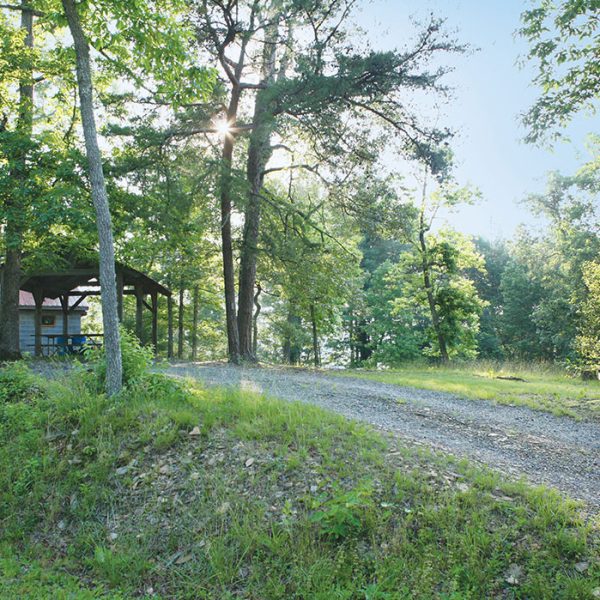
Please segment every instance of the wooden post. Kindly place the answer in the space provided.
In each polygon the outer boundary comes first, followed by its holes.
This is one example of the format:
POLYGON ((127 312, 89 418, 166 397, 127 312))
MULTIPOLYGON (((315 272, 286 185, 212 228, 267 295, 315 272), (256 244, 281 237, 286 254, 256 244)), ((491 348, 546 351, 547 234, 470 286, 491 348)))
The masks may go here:
POLYGON ((124 288, 123 273, 118 269, 116 273, 117 295, 117 305, 118 319, 121 324, 123 320, 123 294, 124 288))
POLYGON ((59 297, 61 303, 63 320, 62 325, 62 332, 64 337, 68 337, 68 323, 69 301, 69 294, 65 294, 59 297))
POLYGON ((42 356, 42 341, 41 337, 42 325, 42 309, 44 298, 43 290, 41 288, 37 288, 33 291, 33 295, 35 304, 34 322, 35 342, 35 356, 38 357, 42 356))
POLYGON ((158 340, 158 295, 157 291, 152 291, 151 294, 152 323, 152 343, 154 350, 155 355, 157 354, 158 340))
POLYGON ((173 323, 173 299, 170 294, 167 298, 167 311, 168 329, 167 352, 167 357, 172 360, 174 353, 174 346, 173 323))
POLYGON ((143 326, 143 290, 141 286, 135 284, 136 310, 136 335, 142 345, 144 343, 143 326))

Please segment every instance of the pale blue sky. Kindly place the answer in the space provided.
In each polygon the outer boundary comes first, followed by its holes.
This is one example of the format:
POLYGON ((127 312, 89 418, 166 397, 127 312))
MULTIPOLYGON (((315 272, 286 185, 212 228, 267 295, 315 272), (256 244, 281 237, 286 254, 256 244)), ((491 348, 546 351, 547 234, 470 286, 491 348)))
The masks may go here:
POLYGON ((489 238, 510 237, 519 223, 535 224, 534 220, 518 201, 528 193, 543 190, 546 172, 557 169, 566 174, 573 173, 589 156, 584 148, 587 133, 600 131, 599 117, 578 117, 568 131, 572 143, 559 143, 553 151, 530 146, 521 141, 524 133, 518 121, 518 115, 529 107, 537 95, 537 90, 530 85, 533 67, 520 68, 515 62, 528 51, 526 43, 514 35, 519 26, 519 16, 527 6, 527 2, 513 0, 364 0, 357 21, 368 34, 372 46, 378 49, 402 48, 414 27, 410 23, 411 16, 426 20, 430 13, 446 18, 448 28, 456 31, 457 39, 480 50, 452 60, 455 71, 447 76, 447 82, 455 88, 455 97, 444 111, 446 116, 439 124, 447 124, 460 134, 453 144, 457 162, 456 176, 461 183, 471 182, 482 191, 485 200, 476 206, 464 208, 449 218, 451 225, 466 233, 483 235, 489 238))

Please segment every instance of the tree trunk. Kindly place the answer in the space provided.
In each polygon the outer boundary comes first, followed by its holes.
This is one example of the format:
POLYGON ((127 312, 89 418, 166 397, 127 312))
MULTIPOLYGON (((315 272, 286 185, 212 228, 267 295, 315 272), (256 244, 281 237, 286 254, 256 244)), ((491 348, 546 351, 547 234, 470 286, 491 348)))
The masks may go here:
MULTIPOLYGON (((228 357, 230 362, 235 364, 239 363, 240 353, 236 306, 235 273, 233 253, 231 222, 232 208, 232 196, 231 189, 234 136, 230 133, 226 133, 223 146, 220 185, 221 234, 226 322, 228 345, 228 357)), ((230 128, 235 127, 242 90, 239 83, 244 67, 247 40, 242 40, 239 58, 235 68, 234 74, 237 84, 232 84, 231 96, 226 115, 227 121, 230 128)))
POLYGON ((181 360, 183 357, 184 331, 184 290, 182 286, 179 291, 178 314, 178 341, 177 358, 181 360))
POLYGON ((440 352, 441 361, 447 364, 449 358, 445 339, 441 331, 440 322, 434 297, 430 274, 427 247, 425 237, 425 232, 422 227, 419 232, 419 239, 422 263, 422 270, 424 285, 430 310, 433 328, 437 338, 440 352))
POLYGON ((173 299, 170 294, 167 299, 167 355, 168 359, 172 359, 174 355, 174 346, 173 323, 173 299))
POLYGON ((301 328, 301 318, 294 313, 294 306, 290 304, 287 317, 287 331, 285 335, 283 347, 283 359, 285 363, 293 365, 300 363, 301 350, 298 345, 295 336, 295 330, 301 328))
POLYGON ((259 301, 259 298, 262 291, 261 285, 257 282, 256 291, 254 298, 255 311, 253 317, 253 334, 252 338, 253 346, 253 355, 257 358, 258 332, 258 320, 262 307, 259 301))
POLYGON ((122 389, 122 359, 121 359, 114 249, 111 218, 102 165, 102 160, 98 142, 93 103, 93 90, 88 42, 85 37, 74 0, 61 0, 73 39, 76 57, 78 86, 83 130, 84 134, 92 198, 96 214, 96 219, 99 241, 99 269, 106 363, 106 390, 108 395, 114 395, 122 389))
MULTIPOLYGON (((260 91, 256 97, 253 122, 254 128, 250 137, 247 166, 247 177, 250 187, 246 205, 240 263, 238 302, 238 326, 240 354, 243 360, 256 361, 252 343, 253 323, 252 319, 255 288, 261 206, 260 195, 263 187, 265 167, 272 154, 271 139, 273 128, 273 115, 268 93, 260 91)), ((274 82, 276 74, 276 43, 278 31, 276 25, 271 25, 266 28, 263 56, 263 84, 268 85, 274 82)))
POLYGON ((312 327, 312 336, 313 354, 314 366, 318 368, 321 364, 320 354, 319 350, 318 335, 314 302, 310 308, 311 321, 312 327))
POLYGON ((199 310, 199 287, 196 285, 193 290, 193 311, 192 334, 192 352, 191 357, 194 362, 197 358, 198 340, 198 332, 199 310))
MULTIPOLYGON (((5 263, 0 284, 0 359, 6 360, 20 359, 19 293, 21 278, 21 259, 24 230, 26 226, 22 202, 18 197, 21 185, 17 184, 14 193, 6 200, 5 209, 6 225, 4 235, 6 248, 5 263)), ((19 111, 17 125, 17 131, 23 139, 15 153, 13 164, 10 169, 12 178, 16 181, 26 178, 28 144, 24 142, 31 139, 33 124, 33 66, 29 65, 26 78, 19 82, 19 111)), ((31 10, 26 10, 27 0, 21 0, 21 27, 25 32, 24 46, 32 49, 34 44, 33 29, 33 15, 31 10)))

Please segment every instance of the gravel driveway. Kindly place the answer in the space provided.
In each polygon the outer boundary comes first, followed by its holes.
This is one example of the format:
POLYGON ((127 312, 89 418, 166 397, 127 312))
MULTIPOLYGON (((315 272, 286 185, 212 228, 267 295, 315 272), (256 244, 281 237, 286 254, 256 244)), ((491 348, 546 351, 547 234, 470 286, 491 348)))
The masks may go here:
POLYGON ((185 363, 168 366, 167 371, 178 376, 189 376, 210 385, 229 385, 255 391, 286 400, 310 403, 397 434, 403 439, 459 456, 463 456, 513 476, 523 476, 531 482, 546 484, 584 501, 593 509, 600 509, 600 423, 582 422, 521 407, 498 405, 485 401, 468 400, 446 393, 411 388, 359 379, 284 368, 244 368, 225 365, 205 365, 185 363))

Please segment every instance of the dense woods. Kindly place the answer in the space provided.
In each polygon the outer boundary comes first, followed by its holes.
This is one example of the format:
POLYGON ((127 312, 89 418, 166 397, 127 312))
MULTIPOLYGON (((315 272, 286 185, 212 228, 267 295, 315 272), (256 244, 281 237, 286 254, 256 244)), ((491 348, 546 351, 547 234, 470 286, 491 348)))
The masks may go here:
MULTIPOLYGON (((445 362, 472 357, 552 361, 578 369, 594 368, 598 360, 596 335, 600 170, 597 138, 590 138, 590 157, 577 172, 549 173, 545 193, 522 196, 531 213, 541 217, 539 228, 522 227, 511 240, 472 238, 450 228, 440 214, 480 200, 481 194, 453 176, 453 132, 443 126, 430 127, 432 104, 449 101, 445 77, 451 57, 467 50, 435 17, 415 29, 396 52, 374 52, 351 29, 354 1, 329 0, 256 2, 197 0, 76 3, 43 1, 3 6, 0 22, 3 52, 0 65, 2 245, 4 259, 0 351, 3 358, 17 357, 18 283, 23 273, 100 252, 105 341, 108 353, 117 354, 118 336, 113 254, 121 262, 151 275, 174 293, 159 309, 158 352, 168 357, 299 364, 393 365, 418 359, 445 362), (390 168, 390 155, 401 168, 390 168)), ((593 52, 579 46, 578 37, 595 26, 588 7, 565 4, 524 12, 522 34, 531 44, 530 60, 540 62, 536 84, 562 92, 549 92, 523 117, 536 143, 594 102, 593 52), (559 55, 541 27, 554 19, 561 25, 563 54, 559 55), (573 73, 560 80, 556 64, 572 64, 573 73), (569 29, 570 10, 579 13, 578 29, 569 29)), ((135 298, 125 298, 124 327, 140 331, 134 315, 135 298)))

